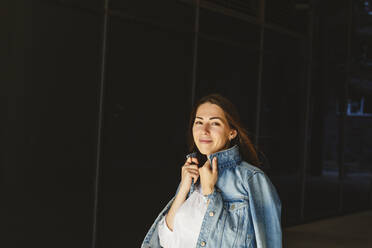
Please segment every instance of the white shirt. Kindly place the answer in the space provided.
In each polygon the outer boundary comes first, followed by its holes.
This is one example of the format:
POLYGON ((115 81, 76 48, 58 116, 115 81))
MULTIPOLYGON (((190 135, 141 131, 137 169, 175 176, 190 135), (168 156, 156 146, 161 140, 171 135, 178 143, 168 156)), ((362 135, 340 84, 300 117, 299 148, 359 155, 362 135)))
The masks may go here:
POLYGON ((165 216, 160 220, 159 225, 158 233, 160 245, 165 248, 192 248, 196 247, 196 245, 204 215, 207 209, 207 198, 202 195, 201 187, 199 183, 199 187, 195 187, 195 189, 189 197, 179 208, 176 212, 174 218, 173 232, 169 229, 165 221, 165 216))

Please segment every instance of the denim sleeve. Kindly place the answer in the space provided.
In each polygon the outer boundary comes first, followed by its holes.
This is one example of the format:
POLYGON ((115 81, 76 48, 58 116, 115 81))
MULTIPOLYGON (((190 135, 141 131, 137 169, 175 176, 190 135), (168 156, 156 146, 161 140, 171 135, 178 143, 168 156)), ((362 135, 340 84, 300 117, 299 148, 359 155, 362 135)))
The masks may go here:
POLYGON ((257 244, 257 248, 281 248, 282 246, 281 214, 281 202, 275 188, 267 176, 262 172, 256 172, 247 180, 248 184, 248 189, 250 206, 249 210, 252 218, 255 238, 257 244))

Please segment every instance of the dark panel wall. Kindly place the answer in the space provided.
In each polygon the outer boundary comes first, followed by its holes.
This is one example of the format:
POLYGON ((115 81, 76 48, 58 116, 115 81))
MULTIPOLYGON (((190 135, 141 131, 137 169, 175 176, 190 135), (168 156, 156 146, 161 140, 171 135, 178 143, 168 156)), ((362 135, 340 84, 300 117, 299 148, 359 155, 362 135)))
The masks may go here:
POLYGON ((205 95, 216 92, 228 97, 238 107, 242 121, 252 135, 253 136, 255 124, 256 104, 257 99, 256 96, 257 89, 256 85, 257 77, 257 63, 258 57, 257 52, 249 50, 245 47, 236 47, 230 44, 212 40, 208 40, 204 38, 200 38, 199 43, 197 84, 196 89, 196 99, 205 95))
MULTIPOLYGON (((176 190, 179 178, 179 169, 184 162, 184 157, 186 153, 186 131, 191 102, 190 98, 191 94, 192 51, 193 37, 192 32, 178 32, 163 26, 154 26, 116 16, 110 19, 107 60, 107 76, 103 158, 100 216, 99 247, 119 247, 128 243, 128 237, 134 246, 139 244, 151 223, 142 221, 146 219, 154 219, 162 206, 176 190)), ((188 13, 187 18, 192 19, 193 8, 187 8, 188 13)))
POLYGON ((174 1, 170 0, 156 1, 139 0, 135 1, 130 1, 110 0, 109 3, 110 10, 114 13, 122 16, 127 19, 134 19, 141 22, 158 26, 165 27, 172 29, 175 31, 181 31, 190 32, 194 30, 195 8, 191 4, 183 3, 188 1, 174 1))
POLYGON ((302 48, 303 39, 283 34, 273 30, 265 29, 265 34, 264 45, 265 51, 263 57, 262 94, 261 119, 259 143, 267 158, 269 167, 268 172, 277 188, 283 205, 283 224, 292 224, 300 219, 301 201, 302 189, 301 184, 302 162, 301 164, 302 150, 302 134, 304 127, 304 109, 306 105, 305 88, 306 76, 306 56, 302 48))
POLYGON ((93 187, 96 149, 98 97, 100 65, 101 16, 87 11, 40 1, 12 1, 9 7, 10 13, 9 24, 13 26, 10 34, 11 44, 8 51, 11 55, 9 75, 8 104, 7 163, 2 163, 1 176, 1 219, 2 235, 0 247, 25 247, 29 246, 48 247, 91 247, 93 207, 93 187))

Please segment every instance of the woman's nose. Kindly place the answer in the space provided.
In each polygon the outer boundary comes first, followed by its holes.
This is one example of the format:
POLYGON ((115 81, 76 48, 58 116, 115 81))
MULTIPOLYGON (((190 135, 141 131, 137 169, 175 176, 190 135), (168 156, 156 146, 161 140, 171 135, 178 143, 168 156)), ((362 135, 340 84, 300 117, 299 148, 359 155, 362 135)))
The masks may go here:
POLYGON ((209 125, 207 124, 205 125, 203 125, 203 130, 202 128, 203 133, 209 133, 209 125))

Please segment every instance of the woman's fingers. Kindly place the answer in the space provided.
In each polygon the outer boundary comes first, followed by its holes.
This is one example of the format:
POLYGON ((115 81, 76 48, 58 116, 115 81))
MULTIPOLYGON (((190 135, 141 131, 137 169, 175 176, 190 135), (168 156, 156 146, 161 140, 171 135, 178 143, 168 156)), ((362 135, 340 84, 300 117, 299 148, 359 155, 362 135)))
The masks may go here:
POLYGON ((186 168, 186 172, 189 173, 196 174, 194 175, 199 175, 199 170, 197 169, 190 168, 186 168))
POLYGON ((192 157, 188 157, 184 165, 191 165, 196 164, 197 166, 198 162, 197 158, 192 157))
POLYGON ((188 157, 186 160, 185 165, 184 163, 184 167, 186 165, 190 165, 192 161, 191 158, 192 157, 188 157))
POLYGON ((212 163, 212 172, 213 174, 217 174, 218 173, 218 169, 217 166, 218 168, 217 163, 217 157, 214 157, 212 163))
POLYGON ((182 180, 187 178, 191 179, 193 178, 195 183, 197 181, 199 177, 199 173, 198 162, 197 158, 189 157, 186 160, 185 164, 182 167, 182 180))
POLYGON ((204 167, 210 169, 210 163, 209 159, 208 159, 203 166, 204 167))
POLYGON ((182 171, 186 172, 190 172, 195 173, 198 175, 199 175, 199 170, 197 165, 185 165, 184 167, 183 165, 182 171))
POLYGON ((203 166, 204 167, 199 168, 202 169, 207 169, 207 170, 212 172, 214 174, 218 172, 217 159, 215 156, 212 160, 212 165, 211 165, 209 160, 207 160, 203 166))
POLYGON ((199 163, 196 157, 191 157, 192 163, 197 164, 199 163))
POLYGON ((214 188, 218 178, 218 168, 217 164, 218 162, 215 157, 211 162, 208 159, 206 162, 201 168, 199 168, 201 187, 202 185, 202 191, 204 195, 207 195, 213 192, 213 188, 214 188))
POLYGON ((185 164, 183 167, 183 169, 193 169, 198 170, 198 166, 194 164, 185 164))
POLYGON ((196 180, 199 175, 199 171, 196 165, 196 168, 191 168, 191 166, 187 166, 185 170, 186 173, 193 177, 197 177, 193 179, 195 179, 196 182, 196 180))

